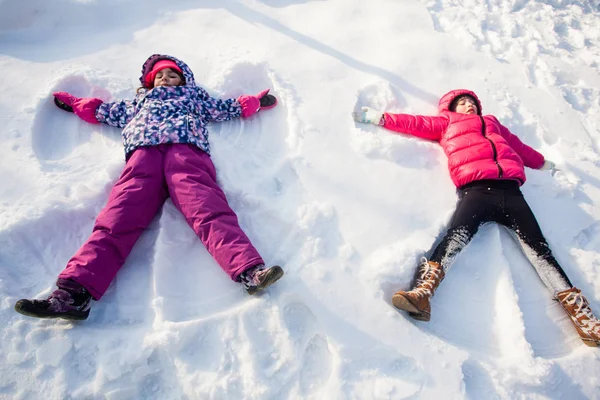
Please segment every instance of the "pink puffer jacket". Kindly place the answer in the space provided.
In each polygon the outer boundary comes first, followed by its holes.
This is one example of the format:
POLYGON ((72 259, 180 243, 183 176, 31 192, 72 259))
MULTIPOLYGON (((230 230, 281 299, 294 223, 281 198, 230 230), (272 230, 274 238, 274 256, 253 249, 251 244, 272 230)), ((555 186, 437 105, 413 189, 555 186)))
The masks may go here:
POLYGON ((484 179, 516 179, 522 185, 526 179, 524 166, 535 169, 542 168, 545 159, 541 154, 525 144, 505 127, 492 115, 481 116, 481 104, 475 93, 468 90, 460 89, 445 94, 439 101, 439 116, 425 116, 384 113, 384 128, 439 142, 448 158, 448 168, 454 184, 459 188, 471 182, 484 179), (471 114, 462 114, 449 111, 450 105, 455 98, 466 93, 477 101, 479 115, 471 114))

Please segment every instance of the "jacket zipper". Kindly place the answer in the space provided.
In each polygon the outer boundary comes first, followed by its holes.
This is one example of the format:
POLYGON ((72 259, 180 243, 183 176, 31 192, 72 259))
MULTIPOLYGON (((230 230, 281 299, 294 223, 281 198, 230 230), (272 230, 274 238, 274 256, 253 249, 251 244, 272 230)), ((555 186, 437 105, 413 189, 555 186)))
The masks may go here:
POLYGON ((498 169, 498 178, 501 178, 503 175, 503 171, 500 165, 499 164, 497 157, 497 151, 496 147, 494 143, 491 139, 486 136, 486 131, 485 124, 484 120, 482 116, 479 116, 482 126, 482 136, 486 139, 488 140, 492 147, 493 153, 493 159, 498 169))

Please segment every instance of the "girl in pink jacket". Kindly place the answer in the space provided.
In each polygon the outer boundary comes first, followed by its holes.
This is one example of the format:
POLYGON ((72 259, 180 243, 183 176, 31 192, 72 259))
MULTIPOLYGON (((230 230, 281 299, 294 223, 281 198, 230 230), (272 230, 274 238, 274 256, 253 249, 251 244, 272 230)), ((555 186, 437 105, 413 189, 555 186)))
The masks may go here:
POLYGON ((397 291, 391 301, 396 308, 407 311, 411 317, 424 321, 430 320, 430 300, 456 256, 471 240, 482 224, 489 222, 495 222, 503 225, 512 231, 543 282, 552 292, 554 297, 565 310, 586 345, 597 347, 600 343, 600 321, 593 315, 587 300, 578 289, 574 287, 553 255, 535 217, 519 189, 526 179, 524 167, 550 170, 555 166, 535 150, 522 142, 492 115, 482 115, 481 103, 474 92, 462 89, 449 92, 439 100, 439 116, 425 116, 384 113, 365 107, 359 112, 352 114, 357 122, 377 124, 391 130, 439 142, 448 158, 448 166, 451 177, 458 189, 459 201, 446 233, 431 253, 429 260, 423 258, 417 269, 415 285, 410 291, 397 291))

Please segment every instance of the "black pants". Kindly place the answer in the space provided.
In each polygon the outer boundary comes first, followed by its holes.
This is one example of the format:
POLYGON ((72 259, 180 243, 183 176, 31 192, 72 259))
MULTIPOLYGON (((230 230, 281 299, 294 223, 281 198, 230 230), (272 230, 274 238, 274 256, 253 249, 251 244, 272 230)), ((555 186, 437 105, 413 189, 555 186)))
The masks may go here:
POLYGON ((525 254, 536 270, 544 284, 554 293, 570 288, 572 285, 565 273, 553 255, 534 215, 520 191, 518 182, 510 180, 481 180, 470 183, 459 189, 459 202, 450 223, 449 229, 441 241, 432 252, 430 261, 439 262, 446 271, 456 256, 471 240, 482 224, 489 222, 495 222, 503 225, 514 233, 525 254))

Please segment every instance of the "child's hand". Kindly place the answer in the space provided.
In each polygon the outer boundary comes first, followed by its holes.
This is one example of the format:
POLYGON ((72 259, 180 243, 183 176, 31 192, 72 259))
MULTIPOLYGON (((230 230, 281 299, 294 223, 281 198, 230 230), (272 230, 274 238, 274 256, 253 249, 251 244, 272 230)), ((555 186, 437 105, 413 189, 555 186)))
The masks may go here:
POLYGON ((73 107, 64 102, 58 98, 56 97, 54 97, 54 102, 56 106, 65 111, 73 113, 73 107))
POLYGON ((62 109, 69 112, 73 112, 84 121, 91 123, 99 123, 95 116, 95 111, 103 102, 102 100, 95 98, 78 98, 66 92, 54 92, 54 101, 57 106, 62 109))
MULTIPOLYGON (((260 101, 260 109, 269 109, 274 107, 277 103, 277 98, 273 95, 267 93, 261 97, 259 97, 260 101)), ((268 88, 267 91, 268 93, 268 88)))
POLYGON ((367 107, 362 107, 360 112, 353 112, 352 115, 355 121, 363 123, 369 123, 377 125, 383 125, 384 120, 383 119, 383 113, 374 109, 367 107))
POLYGON ((238 98, 238 100, 242 107, 242 118, 247 118, 253 115, 261 109, 269 109, 275 107, 277 103, 277 100, 275 96, 268 94, 270 89, 267 89, 254 96, 252 95, 243 95, 238 98))
POLYGON ((541 170, 548 170, 553 172, 557 170, 556 165, 555 163, 549 160, 545 160, 544 163, 540 169, 541 170))

